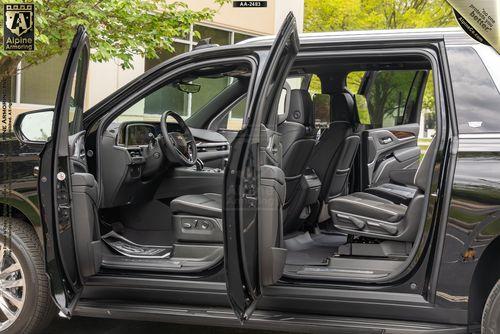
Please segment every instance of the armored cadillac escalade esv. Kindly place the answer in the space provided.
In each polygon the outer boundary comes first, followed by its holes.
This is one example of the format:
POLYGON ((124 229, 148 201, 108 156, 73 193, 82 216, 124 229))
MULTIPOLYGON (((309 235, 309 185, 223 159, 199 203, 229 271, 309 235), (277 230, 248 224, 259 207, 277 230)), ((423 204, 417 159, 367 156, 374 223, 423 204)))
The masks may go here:
POLYGON ((42 329, 57 307, 61 314, 233 326, 303 332, 418 333, 500 333, 500 56, 490 47, 477 43, 458 30, 371 31, 297 35, 294 17, 289 14, 277 36, 256 38, 229 47, 205 46, 157 65, 89 110, 85 105, 86 75, 90 45, 84 28, 79 28, 68 55, 54 108, 21 114, 14 123, 15 137, 1 143, 4 164, 11 164, 11 179, 2 174, 1 184, 12 190, 3 194, 2 232, 11 234, 11 250, 3 245, 0 273, 1 333, 33 333, 42 329))

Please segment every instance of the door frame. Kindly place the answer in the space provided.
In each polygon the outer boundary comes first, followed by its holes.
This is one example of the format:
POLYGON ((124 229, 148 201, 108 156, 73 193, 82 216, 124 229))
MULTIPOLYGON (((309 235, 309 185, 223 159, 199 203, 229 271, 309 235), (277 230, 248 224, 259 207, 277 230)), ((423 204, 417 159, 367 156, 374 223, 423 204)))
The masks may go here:
MULTIPOLYGON (((440 262, 438 257, 442 246, 442 240, 436 244, 434 230, 421 243, 423 252, 420 266, 410 268, 393 281, 371 284, 336 282, 309 282, 282 280, 275 285, 265 288, 259 309, 321 313, 331 315, 356 315, 362 317, 386 317, 391 314, 397 319, 440 322, 467 323, 466 310, 445 308, 432 304, 435 291, 432 287, 433 278, 438 276, 440 262), (432 282, 422 287, 421 283, 430 278, 432 282), (411 288, 411 282, 417 283, 417 290, 411 288), (424 299, 423 291, 430 287, 424 299), (432 246, 437 252, 430 252, 431 248, 426 246, 432 246)), ((143 304, 152 298, 174 306, 182 300, 185 304, 195 305, 201 303, 205 305, 229 307, 226 294, 226 285, 220 275, 214 274, 203 279, 183 280, 173 277, 159 278, 155 275, 137 277, 109 276, 97 276, 89 279, 86 289, 87 298, 100 297, 111 299, 120 296, 132 298, 140 291, 144 297, 143 304)), ((444 83, 446 93, 436 98, 436 103, 440 105, 440 113, 449 119, 450 132, 457 134, 456 119, 452 102, 451 85, 448 74, 444 83)), ((345 44, 342 50, 325 52, 327 56, 342 54, 358 54, 371 46, 368 51, 379 54, 384 52, 380 45, 365 43, 359 44, 359 49, 348 49, 345 44)), ((447 207, 448 199, 443 199, 440 204, 444 208, 431 222, 442 220, 438 227, 440 236, 444 235, 446 228, 447 207)), ((324 45, 311 45, 298 56, 301 60, 326 49, 324 45)), ((441 75, 447 70, 446 59, 440 62, 436 59, 441 75)), ((396 48, 406 43, 394 43, 389 41, 386 46, 396 48)), ((415 45, 419 44, 423 47, 429 47, 429 41, 416 41, 415 45)), ((442 185, 451 185, 451 180, 447 177, 442 180, 442 185)), ((448 135, 441 142, 454 139, 448 135)), ((443 144, 438 154, 444 154, 443 144)), ((338 43, 330 44, 338 50, 338 43)), ((400 53, 410 50, 401 48, 400 53)), ((450 159, 449 168, 454 166, 450 159)), ((433 41, 440 45, 441 41, 433 41)), ((440 59, 444 56, 441 51, 440 59)))
MULTIPOLYGON (((83 75, 82 81, 77 80, 78 98, 82 100, 82 114, 83 111, 86 81, 90 56, 90 46, 85 27, 79 26, 72 43, 64 66, 55 104, 51 138, 46 144, 40 154, 40 169, 38 183, 41 216, 44 229, 46 270, 50 280, 50 284, 55 303, 65 315, 70 316, 82 290, 82 280, 76 258, 75 244, 73 236, 71 201, 71 164, 68 144, 69 130, 69 113, 71 93, 74 75, 78 73, 80 57, 84 56, 82 65, 83 75), (63 242, 60 237, 64 233, 69 234, 63 242), (67 197, 61 199, 61 193, 67 197)), ((73 126, 82 120, 81 115, 75 115, 73 126)))

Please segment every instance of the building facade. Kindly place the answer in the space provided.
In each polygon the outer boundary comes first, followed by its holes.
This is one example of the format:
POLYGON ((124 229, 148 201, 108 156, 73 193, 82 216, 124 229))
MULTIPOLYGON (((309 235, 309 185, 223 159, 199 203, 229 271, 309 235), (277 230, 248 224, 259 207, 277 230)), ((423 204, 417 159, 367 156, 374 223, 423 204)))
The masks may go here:
MULTIPOLYGON (((90 107, 103 99, 114 91, 155 65, 178 54, 189 51, 197 44, 198 40, 195 36, 194 31, 198 31, 202 39, 210 37, 212 43, 223 45, 233 44, 248 38, 256 36, 275 34, 279 28, 285 16, 292 11, 297 18, 298 28, 302 32, 304 0, 269 0, 267 8, 236 8, 230 3, 220 7, 211 0, 183 0, 191 9, 198 10, 209 7, 218 10, 212 21, 199 23, 192 26, 191 32, 186 38, 175 38, 174 52, 158 51, 160 59, 145 59, 141 56, 135 56, 132 69, 123 70, 118 60, 113 60, 103 63, 92 62, 89 67, 89 71, 87 83, 86 104, 90 107)), ((45 63, 24 69, 13 79, 12 86, 14 100, 13 107, 14 115, 23 112, 48 107, 53 105, 66 55, 61 55, 53 58, 45 63)), ((190 115, 190 110, 186 110, 186 116, 190 115)))

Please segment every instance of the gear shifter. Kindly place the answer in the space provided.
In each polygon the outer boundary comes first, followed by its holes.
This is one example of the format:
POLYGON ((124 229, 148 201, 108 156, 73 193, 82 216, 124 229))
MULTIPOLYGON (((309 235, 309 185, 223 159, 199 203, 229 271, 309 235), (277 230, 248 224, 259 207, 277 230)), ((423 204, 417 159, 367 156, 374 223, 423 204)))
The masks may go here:
POLYGON ((202 171, 204 168, 204 164, 202 160, 198 158, 195 162, 196 170, 198 171, 202 171))

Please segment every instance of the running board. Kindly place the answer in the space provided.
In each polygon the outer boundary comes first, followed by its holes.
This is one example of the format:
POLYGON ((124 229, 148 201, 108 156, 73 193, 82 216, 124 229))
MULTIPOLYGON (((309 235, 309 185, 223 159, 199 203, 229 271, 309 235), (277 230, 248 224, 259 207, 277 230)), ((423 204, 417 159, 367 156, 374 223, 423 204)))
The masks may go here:
POLYGON ((169 246, 143 245, 135 243, 114 231, 112 231, 101 237, 104 242, 115 251, 120 254, 127 257, 131 258, 144 259, 162 259, 170 257, 173 248, 169 246))
POLYGON ((98 303, 86 300, 80 300, 77 305, 73 315, 78 316, 134 320, 166 322, 183 324, 208 326, 241 327, 264 330, 316 333, 330 333, 334 332, 345 333, 355 333, 414 334, 419 333, 450 334, 467 333, 467 328, 463 326, 434 324, 430 323, 370 319, 364 318, 342 317, 314 315, 305 315, 258 310, 254 312, 250 320, 246 321, 243 327, 230 308, 218 307, 188 307, 184 305, 163 305, 128 303, 122 303, 109 300, 102 300, 98 303))

